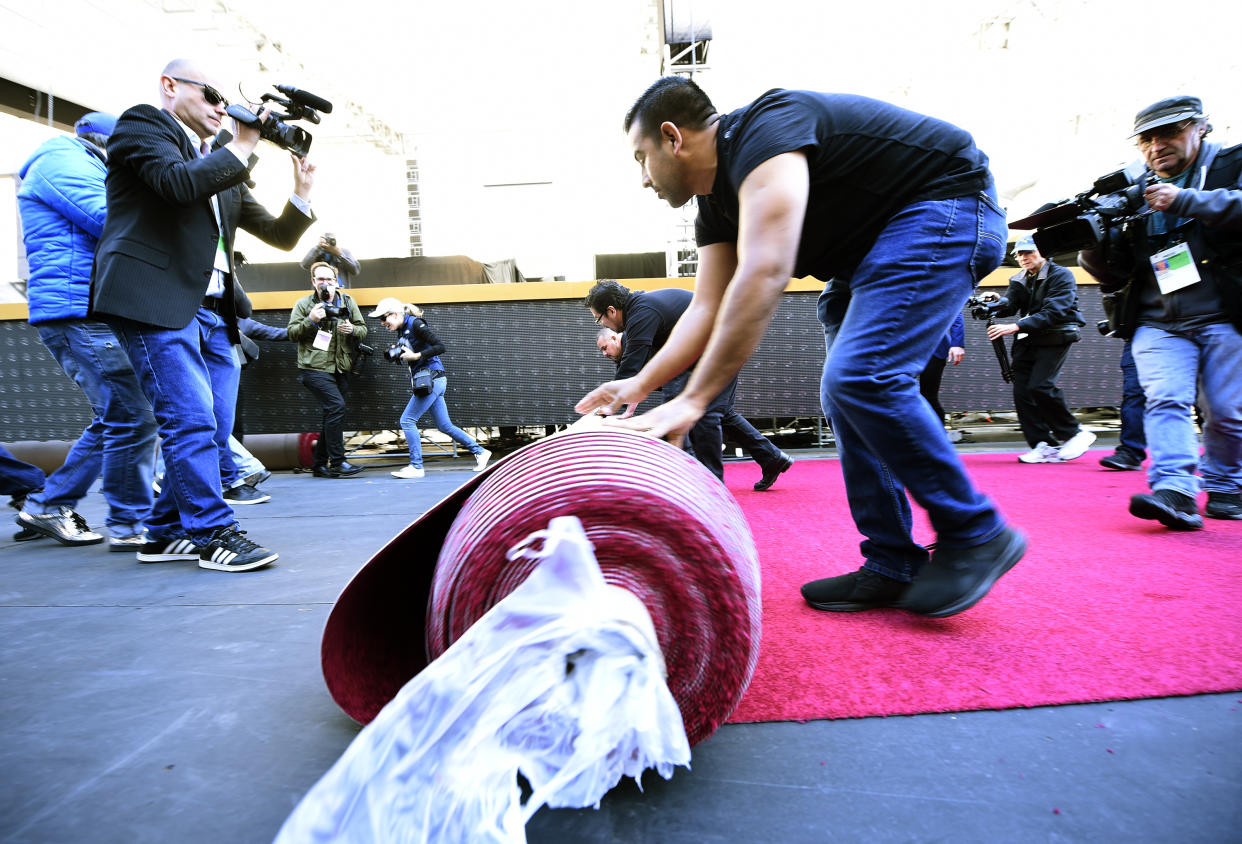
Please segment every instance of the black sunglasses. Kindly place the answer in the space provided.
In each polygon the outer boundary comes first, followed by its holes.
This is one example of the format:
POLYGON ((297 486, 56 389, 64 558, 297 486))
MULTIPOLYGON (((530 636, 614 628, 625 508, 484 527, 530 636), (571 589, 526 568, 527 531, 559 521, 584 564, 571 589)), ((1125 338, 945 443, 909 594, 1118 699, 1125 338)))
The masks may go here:
POLYGON ((213 106, 221 104, 228 106, 230 102, 213 87, 203 82, 179 77, 172 77, 175 81, 198 86, 202 89, 203 97, 208 104, 213 106))

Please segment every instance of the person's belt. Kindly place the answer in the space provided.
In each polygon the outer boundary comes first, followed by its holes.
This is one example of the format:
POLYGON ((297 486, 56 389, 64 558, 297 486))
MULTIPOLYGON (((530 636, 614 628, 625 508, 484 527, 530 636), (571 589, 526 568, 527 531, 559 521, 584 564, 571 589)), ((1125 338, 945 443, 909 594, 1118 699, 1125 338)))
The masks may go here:
POLYGON ((440 370, 431 369, 429 372, 433 380, 446 377, 446 373, 444 370, 440 370))
POLYGON ((202 300, 201 307, 213 311, 219 312, 222 299, 218 297, 207 296, 202 300))

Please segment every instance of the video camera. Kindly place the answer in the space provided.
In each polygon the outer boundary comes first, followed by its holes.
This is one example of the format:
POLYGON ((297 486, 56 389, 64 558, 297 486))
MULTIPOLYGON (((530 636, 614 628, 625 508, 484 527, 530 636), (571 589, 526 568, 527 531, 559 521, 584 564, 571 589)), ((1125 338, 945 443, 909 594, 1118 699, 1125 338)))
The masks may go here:
POLYGON ((284 109, 284 113, 271 110, 261 122, 257 115, 244 106, 231 104, 225 111, 242 125, 258 126, 261 138, 291 152, 299 157, 305 157, 309 150, 312 140, 310 133, 300 127, 289 125, 284 121, 306 120, 314 124, 320 124, 320 115, 316 112, 331 113, 333 109, 332 103, 311 93, 288 86, 274 85, 275 90, 286 96, 282 97, 269 93, 261 95, 261 103, 274 103, 284 109))
POLYGON ((989 320, 993 318, 1002 305, 1000 301, 989 301, 977 296, 973 296, 968 299, 966 304, 970 309, 970 313, 973 319, 980 320, 989 320))
POLYGON ((1025 218, 1008 224, 1011 229, 1035 229, 1033 239, 1042 256, 1049 257, 1094 248, 1104 242, 1109 228, 1123 226, 1146 217, 1151 213, 1144 196, 1146 188, 1157 181, 1155 174, 1138 161, 1122 169, 1098 178, 1091 188, 1072 199, 1043 209, 1025 218))

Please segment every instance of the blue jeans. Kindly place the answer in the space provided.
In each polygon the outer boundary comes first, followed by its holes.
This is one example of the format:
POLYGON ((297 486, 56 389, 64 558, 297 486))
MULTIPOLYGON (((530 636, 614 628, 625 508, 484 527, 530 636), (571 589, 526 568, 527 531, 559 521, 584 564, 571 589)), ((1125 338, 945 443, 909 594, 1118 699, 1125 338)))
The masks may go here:
POLYGON ((446 376, 433 379, 431 393, 425 396, 412 396, 401 416, 400 423, 408 444, 411 465, 417 468, 423 468, 423 463, 420 436, 417 422, 424 413, 430 412, 434 427, 468 449, 471 453, 476 455, 483 452, 483 448, 472 438, 453 424, 449 416, 443 397, 447 384, 446 376))
POLYGON ((187 537, 197 544, 206 544, 218 529, 237 526, 232 509, 222 497, 221 472, 235 471, 227 442, 232 430, 240 367, 231 347, 223 319, 216 313, 201 307, 186 328, 168 329, 117 318, 112 324, 124 344, 157 420, 166 466, 165 479, 147 524, 152 541, 187 537))
POLYGON ((1131 340, 1127 339, 1124 344, 1119 364, 1122 372, 1123 390, 1120 409, 1121 425, 1118 451, 1127 453, 1141 463, 1145 459, 1147 446, 1144 426, 1145 396, 1137 372, 1131 347, 1131 340))
POLYGON ((1144 423, 1151 460, 1147 477, 1152 490, 1168 489, 1192 496, 1199 494, 1201 483, 1195 469, 1202 469, 1202 487, 1210 492, 1236 493, 1242 490, 1242 335, 1231 324, 1221 323, 1173 332, 1142 324, 1135 332, 1131 346, 1146 399, 1144 423), (1204 416, 1202 464, 1193 413, 1197 388, 1204 416))
POLYGON ((19 459, 2 446, 0 446, 0 494, 23 498, 29 494, 43 488, 47 477, 40 468, 19 459))
POLYGON ((927 550, 912 540, 912 517, 906 491, 927 511, 941 546, 972 547, 990 540, 1005 526, 993 503, 974 488, 937 415, 920 394, 920 374, 978 281, 1000 263, 1007 240, 1003 214, 989 194, 915 203, 894 215, 851 277, 830 280, 819 300, 819 317, 824 327, 827 351, 821 386, 821 403, 836 437, 851 514, 865 540, 860 544, 865 567, 901 581, 912 581, 928 558, 927 550))
POLYGON ((156 428, 153 414, 124 349, 113 330, 105 323, 87 320, 58 320, 35 325, 44 345, 86 396, 95 415, 68 453, 63 465, 49 476, 43 491, 27 498, 26 513, 41 514, 54 512, 60 507, 75 508, 102 472, 101 491, 110 508, 106 523, 113 535, 120 537, 141 533, 152 508, 152 477, 156 428))
MULTIPOLYGON (((264 464, 256 458, 235 437, 230 436, 228 442, 232 459, 233 469, 232 473, 234 477, 231 479, 225 475, 226 468, 221 466, 222 487, 227 490, 243 485, 246 478, 251 475, 266 471, 264 464)), ((161 449, 157 453, 155 468, 155 477, 162 480, 166 470, 163 453, 161 449)))

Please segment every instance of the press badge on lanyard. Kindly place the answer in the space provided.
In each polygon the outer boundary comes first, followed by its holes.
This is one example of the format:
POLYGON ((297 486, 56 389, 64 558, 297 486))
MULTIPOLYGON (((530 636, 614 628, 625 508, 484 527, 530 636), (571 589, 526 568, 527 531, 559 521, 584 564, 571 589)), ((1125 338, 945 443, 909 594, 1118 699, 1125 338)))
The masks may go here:
POLYGON ((329 350, 331 339, 331 332, 319 328, 312 343, 312 347, 318 350, 326 351, 329 350))
POLYGON ((1180 243, 1152 255, 1150 260, 1160 292, 1166 295, 1199 282, 1200 277, 1188 244, 1180 243))

